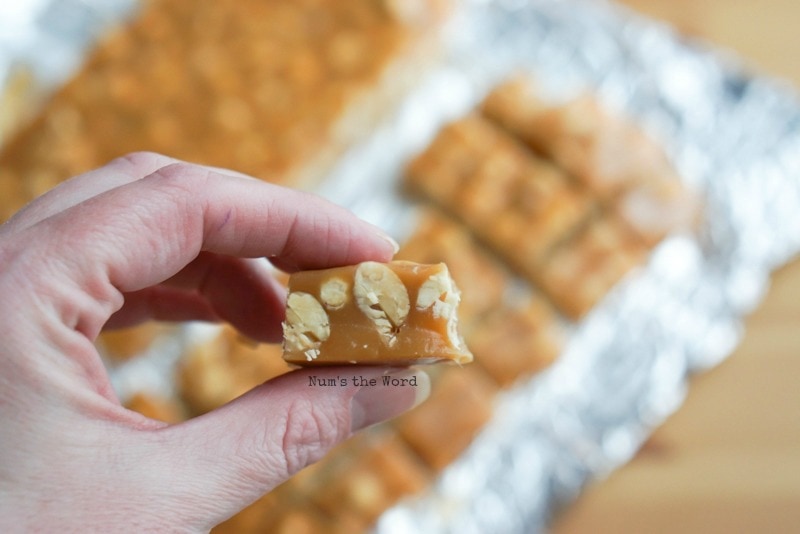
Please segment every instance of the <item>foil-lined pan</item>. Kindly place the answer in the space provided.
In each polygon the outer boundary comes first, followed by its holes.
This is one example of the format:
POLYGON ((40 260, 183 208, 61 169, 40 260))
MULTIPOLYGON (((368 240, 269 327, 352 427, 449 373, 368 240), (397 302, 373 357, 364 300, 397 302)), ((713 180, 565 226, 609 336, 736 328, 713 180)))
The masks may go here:
POLYGON ((651 431, 682 404, 689 374, 712 367, 732 352, 742 334, 742 319, 763 297, 771 271, 800 251, 800 101, 787 85, 746 72, 736 60, 701 43, 689 42, 666 27, 644 19, 607 2, 584 0, 475 0, 467 3, 450 29, 446 62, 418 86, 394 121, 373 135, 373 142, 353 152, 320 192, 402 237, 413 225, 413 211, 397 197, 396 185, 404 162, 424 148, 441 125, 467 112, 498 82, 519 71, 531 73, 553 98, 561 98, 589 89, 610 107, 633 117, 665 146, 683 178, 701 193, 705 215, 698 234, 672 236, 656 248, 645 267, 627 277, 584 321, 573 326, 567 349, 550 369, 500 396, 495 416, 464 455, 447 469, 427 493, 385 512, 375 530, 380 533, 482 532, 525 533, 545 531, 554 512, 574 498, 589 480, 604 476, 632 457, 651 431))
MULTIPOLYGON (((408 94, 395 115, 345 156, 318 192, 390 231, 400 240, 411 232, 417 216, 412 203, 398 191, 403 165, 429 143, 441 125, 469 111, 497 82, 518 71, 530 72, 556 98, 589 89, 609 106, 632 116, 666 147, 684 180, 701 192, 705 215, 698 234, 673 236, 658 245, 643 268, 631 274, 580 324, 571 325, 570 342, 552 368, 500 396, 494 417, 463 456, 446 470, 426 493, 398 505, 384 514, 375 528, 378 533, 439 532, 533 532, 545 530, 554 511, 572 499, 590 479, 604 476, 630 458, 652 430, 682 403, 689 374, 715 366, 731 352, 741 336, 742 318, 760 302, 772 271, 800 251, 800 103, 792 90, 779 82, 745 72, 735 60, 699 43, 686 41, 666 27, 641 18, 602 0, 464 0, 446 33, 443 60, 408 94)), ((13 25, 6 5, 0 21, 0 83, 21 65, 35 73, 38 87, 54 87, 72 73, 93 37, 132 12, 135 1, 77 0, 59 1, 33 0, 17 6, 13 25), (82 16, 57 17, 65 8, 82 16)), ((121 391, 143 386, 168 391, 172 369, 181 351, 183 339, 169 339, 150 355, 112 370, 113 383, 121 391)))

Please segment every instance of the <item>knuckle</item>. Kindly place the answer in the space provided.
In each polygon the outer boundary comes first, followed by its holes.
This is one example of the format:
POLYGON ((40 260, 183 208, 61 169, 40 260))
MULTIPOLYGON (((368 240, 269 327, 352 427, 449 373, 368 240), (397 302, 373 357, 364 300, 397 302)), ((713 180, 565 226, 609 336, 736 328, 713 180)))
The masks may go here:
POLYGON ((148 185, 152 191, 166 200, 180 206, 192 205, 197 207, 198 192, 207 190, 207 182, 209 178, 208 170, 198 166, 182 162, 174 162, 157 169, 143 180, 149 181, 148 185))
POLYGON ((208 179, 208 170, 198 166, 183 162, 172 162, 158 169, 150 175, 151 179, 164 187, 178 187, 183 190, 191 191, 196 189, 198 182, 202 182, 208 179))
POLYGON ((168 157, 158 153, 150 151, 134 151, 117 158, 113 163, 119 163, 130 166, 136 169, 143 168, 159 167, 167 165, 175 161, 168 157))
POLYGON ((284 419, 283 436, 281 449, 283 453, 286 471, 288 475, 295 473, 304 467, 318 460, 342 438, 344 422, 316 404, 308 400, 294 401, 287 411, 284 419))

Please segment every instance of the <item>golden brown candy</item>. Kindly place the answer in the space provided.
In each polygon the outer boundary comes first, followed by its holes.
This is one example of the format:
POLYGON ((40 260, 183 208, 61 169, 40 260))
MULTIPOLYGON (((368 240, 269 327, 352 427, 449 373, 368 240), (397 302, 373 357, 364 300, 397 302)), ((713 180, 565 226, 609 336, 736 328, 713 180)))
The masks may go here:
POLYGON ((406 181, 411 188, 452 213, 507 260, 525 274, 529 274, 542 259, 548 256, 555 246, 582 226, 595 214, 596 203, 587 193, 576 186, 564 171, 531 151, 505 130, 484 117, 472 114, 443 128, 431 145, 409 165, 406 181))
POLYGON ((493 402, 497 389, 493 382, 476 365, 461 369, 449 369, 434 381, 430 397, 423 404, 399 417, 396 421, 398 431, 407 444, 435 471, 440 471, 462 454, 480 430, 491 418, 493 411, 493 402))
POLYGON ((460 300, 460 294, 445 264, 427 265, 404 261, 387 263, 367 262, 356 265, 330 269, 295 273, 290 277, 284 333, 284 360, 299 365, 367 364, 396 365, 430 363, 447 360, 465 364, 473 359, 458 330, 457 308, 460 300))

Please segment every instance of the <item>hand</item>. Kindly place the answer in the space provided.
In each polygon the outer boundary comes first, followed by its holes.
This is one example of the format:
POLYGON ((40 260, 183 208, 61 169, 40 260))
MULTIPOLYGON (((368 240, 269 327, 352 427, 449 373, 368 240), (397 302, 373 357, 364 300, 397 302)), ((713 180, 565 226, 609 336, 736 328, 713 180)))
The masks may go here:
MULTIPOLYGON (((307 371, 296 371, 268 382, 216 411, 171 427, 122 408, 116 398, 93 342, 103 326, 132 324, 148 318, 171 320, 227 320, 251 337, 265 341, 279 341, 285 292, 253 258, 266 257, 285 269, 321 268, 369 260, 388 261, 394 253, 393 243, 378 230, 344 210, 314 196, 268 184, 234 173, 180 162, 154 154, 134 154, 66 182, 30 204, 0 228, 0 500, 0 531, 163 532, 208 530, 325 453, 356 430, 394 416, 415 405, 427 392, 427 376, 419 374, 417 388, 308 387, 307 371)), ((319 376, 352 376, 353 372, 343 368, 314 371, 319 376)), ((358 375, 378 375, 389 370, 360 369, 358 375)), ((405 376, 415 371, 393 370, 405 376)))

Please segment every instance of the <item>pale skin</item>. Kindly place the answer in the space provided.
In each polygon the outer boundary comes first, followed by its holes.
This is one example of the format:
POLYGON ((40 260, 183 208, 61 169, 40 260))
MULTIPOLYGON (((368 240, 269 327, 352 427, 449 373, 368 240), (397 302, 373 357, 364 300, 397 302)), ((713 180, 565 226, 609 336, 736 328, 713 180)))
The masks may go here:
POLYGON ((133 154, 68 181, 31 203, 0 228, 0 518, 0 532, 203 532, 227 518, 360 429, 401 413, 419 402, 427 393, 427 377, 418 371, 374 368, 313 370, 315 376, 377 376, 386 372, 405 378, 417 373, 420 388, 357 387, 351 379, 346 387, 308 388, 308 371, 296 371, 269 382, 205 416, 172 426, 138 415, 120 406, 93 342, 103 328, 135 324, 147 319, 228 321, 250 337, 267 342, 280 341, 285 293, 256 258, 266 257, 285 270, 333 267, 365 261, 389 261, 396 247, 380 230, 318 197, 264 183, 233 172, 187 164, 154 153, 133 154))

